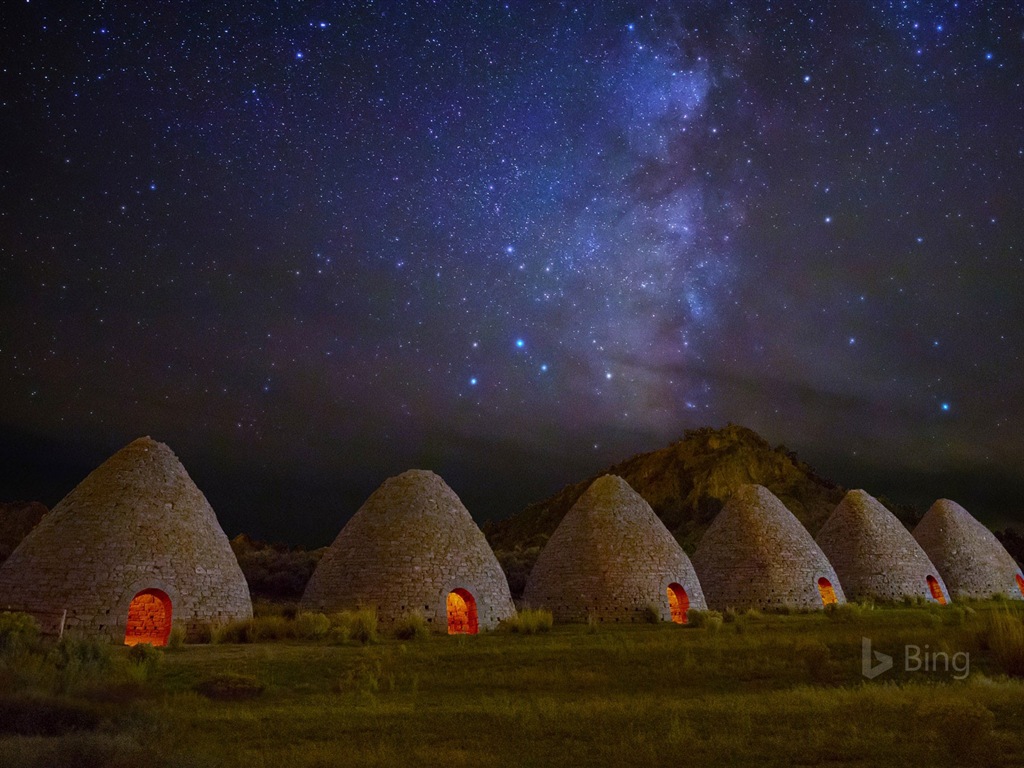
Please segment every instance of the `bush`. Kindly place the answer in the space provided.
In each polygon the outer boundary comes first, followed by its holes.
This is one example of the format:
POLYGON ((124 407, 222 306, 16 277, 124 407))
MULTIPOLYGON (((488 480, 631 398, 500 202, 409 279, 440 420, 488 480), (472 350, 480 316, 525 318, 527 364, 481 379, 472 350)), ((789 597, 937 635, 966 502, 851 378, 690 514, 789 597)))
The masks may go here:
POLYGON ((296 638, 307 640, 312 640, 321 639, 327 636, 331 628, 331 623, 329 618, 325 614, 321 613, 304 612, 299 614, 295 617, 293 630, 296 638))
POLYGON ((67 691, 81 684, 98 679, 107 679, 112 666, 111 644, 107 640, 100 638, 81 638, 66 633, 47 655, 47 659, 58 673, 57 688, 61 691, 67 691))
POLYGON ((725 623, 733 623, 737 622, 739 618, 739 614, 737 610, 729 606, 722 615, 723 621, 725 623))
POLYGON ((185 641, 187 632, 185 626, 179 623, 175 623, 172 628, 168 638, 167 647, 168 649, 175 650, 180 649, 183 645, 185 641))
POLYGON ((265 688, 264 684, 255 677, 231 673, 220 673, 207 678, 195 684, 194 690, 210 699, 223 701, 252 699, 261 695, 265 688))
POLYGON ((687 626, 694 628, 705 628, 711 632, 716 632, 721 629, 724 622, 723 616, 720 612, 712 610, 690 610, 688 613, 688 622, 687 626))
POLYGON ((127 658, 131 666, 138 671, 139 677, 144 680, 149 678, 159 667, 162 660, 162 654, 150 644, 142 643, 130 647, 127 653, 127 658))
POLYGON ((661 609, 653 603, 645 606, 642 613, 642 618, 645 623, 656 624, 661 623, 662 619, 661 609))
POLYGON ((251 618, 231 621, 226 624, 214 627, 212 631, 211 641, 216 644, 240 644, 253 642, 252 622, 251 618))
POLYGON ((0 653, 11 653, 26 649, 35 645, 39 634, 39 626, 35 619, 29 614, 14 612, 2 612, 0 616, 0 653))
POLYGON ((430 633, 428 624, 422 613, 418 611, 414 611, 404 616, 396 625, 394 629, 394 633, 397 638, 401 640, 412 640, 423 639, 429 636, 430 633))
POLYGON ((343 643, 354 641, 363 645, 377 642, 377 617, 374 609, 359 609, 355 611, 344 611, 331 615, 329 619, 331 626, 330 635, 333 641, 343 643))
POLYGON ((502 621, 499 626, 499 630, 517 634, 536 634, 550 631, 554 623, 551 611, 544 609, 533 609, 525 608, 513 616, 502 621))
POLYGON ((819 641, 810 641, 797 644, 795 648, 795 655, 802 660, 806 667, 810 677, 816 684, 828 684, 832 682, 831 653, 827 645, 819 641))

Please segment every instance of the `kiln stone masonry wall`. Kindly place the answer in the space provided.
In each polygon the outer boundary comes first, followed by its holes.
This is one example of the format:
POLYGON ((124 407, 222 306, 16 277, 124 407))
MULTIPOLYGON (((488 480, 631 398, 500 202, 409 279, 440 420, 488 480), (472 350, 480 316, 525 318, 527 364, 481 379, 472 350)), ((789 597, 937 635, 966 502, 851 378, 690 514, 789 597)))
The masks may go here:
POLYGON ((759 485, 743 485, 732 496, 704 534, 692 560, 708 604, 713 609, 767 609, 783 607, 803 610, 824 608, 817 581, 824 576, 832 584, 838 603, 846 602, 836 571, 810 535, 793 514, 770 491, 759 485))
POLYGON ((953 597, 986 598, 996 594, 1001 594, 1017 599, 1024 599, 1015 577, 1021 574, 1021 570, 993 533, 957 503, 947 499, 940 499, 934 503, 915 529, 913 535, 940 572, 953 597))
POLYGON ((173 622, 184 624, 188 631, 253 615, 248 587, 229 544, 209 504, 168 446, 146 437, 135 440, 98 467, 42 519, 0 567, 0 609, 24 610, 37 615, 44 626, 56 626, 55 618, 67 611, 66 629, 82 633, 106 635, 117 641, 124 640, 129 603, 142 589, 160 589, 171 598, 173 622))
POLYGON ((565 516, 541 553, 530 575, 524 593, 524 603, 536 608, 547 608, 559 622, 584 622, 591 618, 607 622, 643 621, 646 607, 657 606, 664 621, 672 620, 666 589, 670 583, 679 583, 687 593, 690 609, 706 609, 704 595, 692 565, 679 545, 645 500, 620 477, 606 475, 594 481, 565 516))
POLYGON ((949 594, 938 570, 912 535, 889 510, 862 489, 848 492, 819 532, 816 541, 836 571, 848 600, 872 599, 895 601, 908 597, 920 597, 936 603, 927 581, 929 575, 936 579, 948 601, 949 594))
POLYGON ((477 602, 479 629, 489 629, 515 613, 506 578, 485 538, 456 494, 433 471, 411 470, 387 480, 365 502, 339 534, 314 571, 301 602, 302 609, 328 612, 373 607, 382 625, 392 624, 415 610, 423 614, 435 631, 447 631, 446 595, 458 587, 469 591, 477 602))

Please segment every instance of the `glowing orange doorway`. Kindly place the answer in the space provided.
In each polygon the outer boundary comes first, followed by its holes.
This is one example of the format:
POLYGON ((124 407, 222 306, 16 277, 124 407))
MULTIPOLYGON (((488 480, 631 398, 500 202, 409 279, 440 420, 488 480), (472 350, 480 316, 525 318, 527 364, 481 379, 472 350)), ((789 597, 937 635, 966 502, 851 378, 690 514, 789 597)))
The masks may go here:
POLYGON ((824 605, 826 606, 838 603, 836 594, 832 584, 827 578, 822 577, 818 579, 817 585, 824 605))
POLYGON ((670 583, 666 589, 671 613, 671 621, 678 624, 686 624, 688 621, 689 598, 683 587, 677 583, 670 583))
POLYGON ((457 588, 448 594, 447 599, 448 634, 478 634, 478 618, 476 601, 470 592, 461 588, 457 588))
POLYGON ((939 583, 935 577, 931 575, 927 575, 927 581, 932 597, 941 605, 946 605, 947 601, 945 596, 939 583))
POLYGON ((156 646, 166 646, 171 629, 172 607, 170 598, 163 591, 156 589, 147 589, 138 593, 132 600, 129 607, 125 641, 126 646, 147 643, 156 646))
POLYGON ((1015 578, 1016 578, 1016 582, 1019 590, 1024 596, 1024 576, 1018 573, 1015 578))

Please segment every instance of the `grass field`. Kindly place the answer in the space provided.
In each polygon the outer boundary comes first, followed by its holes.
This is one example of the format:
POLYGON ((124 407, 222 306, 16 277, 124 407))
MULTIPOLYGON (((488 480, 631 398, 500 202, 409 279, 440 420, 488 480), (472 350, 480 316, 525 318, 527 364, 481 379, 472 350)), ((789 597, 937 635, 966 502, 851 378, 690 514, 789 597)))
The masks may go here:
POLYGON ((290 642, 196 645, 128 657, 128 649, 117 648, 105 672, 90 674, 84 662, 74 679, 52 680, 40 671, 1 672, 0 682, 36 706, 57 701, 82 707, 95 715, 90 727, 52 736, 8 735, 0 738, 0 765, 391 766, 827 765, 1024 766, 1024 686, 1015 659, 1014 633, 1024 630, 1020 609, 987 602, 965 609, 913 607, 842 611, 831 615, 730 615, 720 627, 688 628, 668 624, 596 627, 557 626, 548 633, 526 635, 497 632, 471 637, 434 636, 410 641, 386 639, 367 645, 290 642), (905 671, 903 649, 908 643, 926 652, 964 653, 955 671, 905 671), (894 658, 894 669, 869 682, 860 674, 863 637, 894 658))

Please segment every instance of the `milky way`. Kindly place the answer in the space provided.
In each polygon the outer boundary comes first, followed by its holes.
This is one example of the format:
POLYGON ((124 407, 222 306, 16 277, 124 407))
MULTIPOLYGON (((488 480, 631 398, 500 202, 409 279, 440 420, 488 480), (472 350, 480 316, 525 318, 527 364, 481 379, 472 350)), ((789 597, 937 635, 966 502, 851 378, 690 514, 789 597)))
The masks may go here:
POLYGON ((1024 215, 1024 11, 1018 3, 683 4, 377 3, 58 4, 34 1, 5 9, 0 114, 3 135, 0 215, 0 422, 4 428, 0 498, 31 495, 53 504, 94 464, 139 434, 151 434, 176 449, 230 530, 319 543, 387 476, 415 465, 441 471, 480 519, 501 515, 632 452, 657 448, 696 426, 742 423, 790 446, 841 482, 915 502, 950 494, 995 520, 1019 516, 1024 488, 1021 342, 1024 215))

